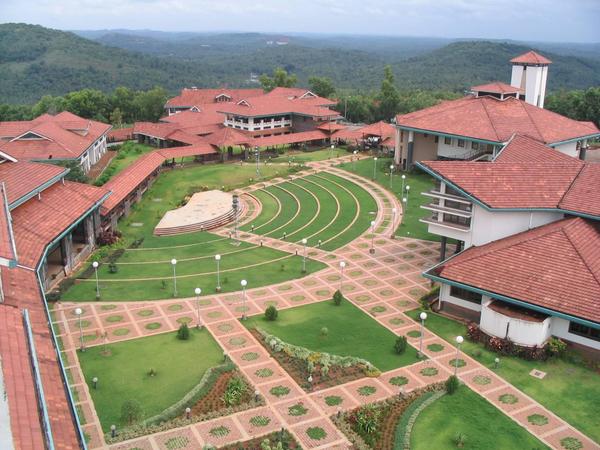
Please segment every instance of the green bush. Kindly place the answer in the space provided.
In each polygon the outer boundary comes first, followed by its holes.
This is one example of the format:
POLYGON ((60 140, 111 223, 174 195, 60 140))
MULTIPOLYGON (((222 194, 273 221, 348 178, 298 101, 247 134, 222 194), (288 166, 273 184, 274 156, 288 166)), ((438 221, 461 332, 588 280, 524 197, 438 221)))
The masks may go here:
POLYGON ((394 345, 394 349, 397 354, 402 354, 406 351, 407 345, 407 338, 404 336, 399 336, 396 340, 394 345))
POLYGON ((359 409, 356 413, 355 417, 357 426, 359 430, 367 434, 374 434, 377 430, 381 413, 380 409, 373 404, 368 404, 359 409))
POLYGON ((320 331, 320 335, 323 337, 329 336, 328 335, 329 331, 327 327, 322 327, 320 331))
POLYGON ((190 331, 188 326, 187 323, 182 323, 184 324, 181 324, 177 332, 177 338, 181 340, 188 340, 190 336, 190 331))
POLYGON ((548 353, 552 356, 562 356, 566 352, 567 346, 565 342, 558 338, 552 337, 548 342, 546 348, 548 353))
POLYGON ((121 422, 130 425, 140 420, 143 414, 141 404, 136 400, 132 399, 128 399, 122 404, 121 411, 121 422))
POLYGON ((464 447, 467 440, 467 435, 461 432, 459 432, 455 435, 454 440, 454 442, 457 448, 462 448, 464 447))
POLYGON ((333 296, 333 301, 336 306, 340 306, 344 298, 342 293, 338 290, 336 290, 333 296))
POLYGON ((273 305, 269 305, 265 311, 265 316, 266 320, 270 321, 274 321, 278 318, 278 313, 277 308, 273 305))
POLYGON ((451 375, 445 382, 446 392, 450 395, 454 394, 457 390, 460 384, 458 379, 455 375, 451 375))
POLYGON ((232 377, 228 382, 225 392, 223 395, 223 400, 226 406, 235 406, 240 404, 243 396, 246 392, 248 388, 244 380, 240 377, 232 377))

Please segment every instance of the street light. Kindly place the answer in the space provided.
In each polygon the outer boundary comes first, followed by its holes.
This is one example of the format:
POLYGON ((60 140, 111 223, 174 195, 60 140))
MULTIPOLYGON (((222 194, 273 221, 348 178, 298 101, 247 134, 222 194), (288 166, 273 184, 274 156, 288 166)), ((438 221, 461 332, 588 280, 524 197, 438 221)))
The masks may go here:
POLYGON ((402 188, 401 192, 402 194, 404 193, 404 189, 406 177, 405 173, 404 175, 403 173, 401 177, 402 181, 402 188))
POLYGON ((393 186, 393 174, 394 164, 390 165, 390 190, 392 190, 393 186))
POLYGON ((408 204, 408 200, 407 197, 404 197, 402 200, 403 204, 403 209, 405 215, 406 213, 407 208, 408 204))
POLYGON ((333 156, 334 144, 331 144, 330 149, 330 159, 334 157, 333 156))
POLYGON ((171 261, 171 264, 173 268, 173 275, 174 291, 173 296, 176 297, 177 295, 176 273, 176 267, 177 261, 174 257, 171 261))
POLYGON ((243 291, 242 296, 243 303, 242 308, 243 310, 241 320, 246 320, 246 313, 245 315, 246 309, 246 305, 245 307, 246 299, 246 290, 247 282, 244 278, 240 283, 243 291))
POLYGON ((375 228, 375 221, 371 221, 370 226, 371 224, 371 247, 369 251, 372 254, 376 253, 375 252, 374 246, 375 228))
POLYGON ((257 145, 255 148, 256 166, 256 176, 259 177, 260 177, 260 172, 259 168, 260 156, 259 148, 257 145))
POLYGON ((353 152, 354 157, 353 162, 353 170, 355 173, 356 161, 358 152, 359 151, 355 150, 353 152))
POLYGON ((462 336, 458 336, 456 337, 457 349, 455 361, 454 376, 458 375, 457 374, 459 357, 460 347, 464 340, 462 336))
POLYGON ((395 225, 397 212, 397 208, 395 207, 393 208, 392 209, 392 230, 391 239, 394 239, 395 237, 395 225))
POLYGON ((220 278, 220 264, 221 256, 222 255, 219 254, 215 255, 215 259, 217 266, 217 281, 216 292, 220 292, 221 291, 220 278))
POLYGON ((343 285, 343 278, 344 268, 346 267, 346 263, 344 261, 340 261, 339 265, 340 269, 340 286, 339 290, 341 294, 342 291, 343 285))
POLYGON ((419 352, 419 357, 423 357, 423 345, 424 327, 424 323, 427 318, 427 313, 425 312, 421 312, 419 316, 421 320, 421 331, 420 335, 419 352))
POLYGON ((199 312, 200 306, 200 299, 199 299, 201 292, 201 288, 197 287, 194 291, 196 296, 196 300, 197 318, 197 328, 199 329, 201 328, 200 317, 200 310, 199 312))
POLYGON ((96 300, 99 300, 100 298, 99 284, 98 277, 98 271, 99 263, 96 261, 95 260, 92 264, 92 268, 93 267, 95 272, 96 286, 96 300))
POLYGON ((307 245, 307 239, 305 238, 301 241, 302 243, 304 248, 303 251, 303 260, 302 273, 306 273, 306 267, 307 245))
POLYGON ((374 157, 373 160, 374 160, 373 175, 373 180, 375 180, 376 176, 376 172, 377 162, 378 158, 376 157, 374 157))
POLYGON ((80 334, 80 351, 83 352, 85 351, 83 338, 82 329, 82 320, 81 322, 82 309, 78 307, 78 308, 75 309, 75 313, 78 318, 78 322, 80 334))

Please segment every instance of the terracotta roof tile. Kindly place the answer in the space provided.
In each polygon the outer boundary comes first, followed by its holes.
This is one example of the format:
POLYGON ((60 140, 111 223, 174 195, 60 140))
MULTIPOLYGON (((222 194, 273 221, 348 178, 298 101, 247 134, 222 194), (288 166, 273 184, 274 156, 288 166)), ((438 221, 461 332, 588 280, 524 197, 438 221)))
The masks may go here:
POLYGON ((595 322, 600 323, 600 254, 597 250, 600 246, 600 223, 579 218, 568 218, 478 247, 471 247, 458 255, 448 260, 433 270, 438 276, 460 283, 595 322))
POLYGON ((229 96, 233 102, 240 100, 242 98, 248 98, 256 96, 264 95, 263 89, 229 89, 225 88, 211 89, 193 89, 183 88, 180 95, 170 99, 166 103, 165 107, 191 107, 215 103, 218 96, 223 95, 229 96))
POLYGON ((559 207, 566 210, 579 212, 594 216, 600 216, 600 163, 593 163, 589 162, 584 165, 582 170, 571 185, 569 189, 560 202, 559 207))
POLYGON ((246 117, 259 117, 268 116, 276 114, 298 114, 321 118, 334 117, 338 117, 340 114, 335 111, 317 104, 313 99, 307 98, 290 99, 284 96, 264 96, 241 100, 245 103, 222 103, 219 111, 223 113, 238 115, 246 117))
POLYGON ((313 130, 309 131, 271 136, 256 138, 254 140, 254 144, 261 147, 294 143, 309 142, 315 140, 319 140, 328 138, 329 134, 321 130, 313 130))
POLYGON ((514 135, 495 157, 494 161, 499 162, 525 162, 529 161, 538 162, 576 162, 582 166, 583 162, 578 160, 555 149, 547 146, 539 141, 524 135, 514 135))
POLYGON ((505 94, 508 93, 524 93, 524 89, 512 86, 503 82, 497 81, 490 83, 484 84, 471 87, 471 91, 478 92, 505 94))
POLYGON ((6 184, 7 198, 10 205, 30 193, 40 188, 54 179, 60 178, 61 174, 66 174, 67 170, 63 167, 51 164, 27 162, 7 162, 0 165, 0 179, 6 184))
POLYGON ((11 263, 16 263, 17 257, 16 245, 14 239, 12 225, 12 220, 9 209, 5 185, 5 183, 0 181, 0 265, 7 265, 11 263), (1 260, 5 260, 5 263, 3 264, 1 260))
POLYGON ((509 61, 512 63, 523 64, 544 65, 551 64, 552 61, 545 57, 534 51, 529 51, 525 53, 514 58, 509 61))

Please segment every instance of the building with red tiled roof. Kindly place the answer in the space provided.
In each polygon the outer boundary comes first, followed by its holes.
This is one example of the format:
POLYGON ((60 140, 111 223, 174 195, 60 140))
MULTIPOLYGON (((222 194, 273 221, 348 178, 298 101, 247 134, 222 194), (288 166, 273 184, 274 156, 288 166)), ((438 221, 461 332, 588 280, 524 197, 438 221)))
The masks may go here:
POLYGON ((189 110, 198 112, 202 110, 202 107, 209 104, 227 102, 236 102, 243 98, 248 98, 263 95, 263 89, 229 89, 225 88, 219 89, 184 88, 179 95, 168 100, 165 105, 165 109, 168 115, 176 114, 183 111, 189 110))
POLYGON ((69 161, 77 161, 85 172, 89 171, 90 167, 97 162, 106 151, 106 138, 111 126, 94 120, 85 119, 65 111, 54 116, 45 114, 31 121, 11 122, 0 122, 0 152, 20 161, 44 161, 48 160, 69 161))
POLYGON ((409 168, 417 161, 439 159, 453 159, 468 160, 478 158, 492 158, 514 134, 526 135, 570 156, 584 158, 588 141, 600 136, 600 130, 594 123, 577 121, 543 109, 548 62, 535 65, 523 62, 513 62, 511 84, 496 82, 473 87, 473 93, 461 99, 446 101, 434 106, 410 113, 396 116, 396 137, 395 162, 409 168))

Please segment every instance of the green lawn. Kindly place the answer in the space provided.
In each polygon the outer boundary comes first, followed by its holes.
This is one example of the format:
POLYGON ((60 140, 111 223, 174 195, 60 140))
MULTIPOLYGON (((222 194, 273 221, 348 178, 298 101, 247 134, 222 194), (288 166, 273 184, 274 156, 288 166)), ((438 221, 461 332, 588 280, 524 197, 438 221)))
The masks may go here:
MULTIPOLYGON (((599 424, 600 410, 600 376, 594 371, 583 366, 560 359, 554 359, 546 361, 528 361, 514 357, 501 357, 500 367, 495 371, 502 377, 590 437, 600 442, 600 428, 599 424), (544 379, 538 379, 528 374, 534 368, 548 373, 544 379)), ((434 313, 428 312, 426 327, 453 344, 457 335, 466 336, 466 325, 434 313)), ((494 368, 494 360, 498 355, 486 349, 482 345, 465 339, 461 348, 469 355, 489 368, 494 368)), ((407 313, 414 319, 418 316, 420 310, 414 310, 407 313)))
POLYGON ((351 356, 366 359, 382 371, 386 371, 411 364, 417 361, 415 352, 410 346, 405 353, 401 355, 396 354, 393 349, 396 337, 393 333, 380 325, 372 318, 348 301, 343 301, 340 306, 335 306, 332 301, 327 301, 279 311, 279 315, 276 321, 266 321, 263 315, 257 315, 248 319, 244 324, 248 328, 258 327, 270 333, 291 344, 305 347, 311 350, 329 353, 344 356, 351 356), (328 335, 323 337, 321 331, 322 327, 327 327, 328 335))
POLYGON ((132 142, 127 142, 119 148, 116 156, 111 161, 100 176, 97 179, 94 184, 99 185, 105 184, 108 180, 116 175, 137 160, 141 156, 151 151, 156 150, 156 148, 147 145, 139 144, 132 142))
POLYGON ((287 163, 290 161, 294 163, 325 160, 345 156, 349 153, 343 148, 336 147, 333 151, 329 148, 324 148, 319 150, 309 151, 292 150, 287 152, 285 154, 271 160, 273 162, 287 163))
POLYGON ((79 360, 94 403, 95 408, 105 433, 113 423, 120 429, 124 424, 120 420, 122 403, 129 399, 137 400, 142 406, 144 418, 152 417, 178 401, 198 383, 207 369, 221 364, 223 360, 222 350, 207 331, 192 329, 189 340, 184 341, 176 339, 176 333, 167 333, 108 345, 110 356, 102 356, 103 345, 89 348, 83 353, 78 352, 79 360), (98 389, 92 389, 92 377, 98 377, 98 389), (147 374, 153 368, 157 375, 152 377, 147 374))
MULTIPOLYGON (((396 235, 406 237, 435 241, 439 241, 441 237, 427 232, 427 225, 418 220, 432 213, 419 207, 424 204, 429 203, 429 199, 421 194, 432 189, 434 182, 432 177, 418 170, 411 172, 394 172, 391 190, 390 185, 389 167, 394 161, 390 158, 378 158, 375 181, 386 189, 391 191, 401 200, 402 183, 401 174, 406 175, 405 186, 410 186, 408 197, 408 206, 403 217, 402 222, 396 231, 396 235)), ((339 167, 367 178, 372 179, 375 166, 373 159, 363 157, 359 161, 343 163, 339 167)))
POLYGON ((411 450, 432 450, 457 449, 454 438, 458 432, 466 434, 465 450, 474 449, 499 450, 510 449, 543 449, 548 448, 536 438, 480 396, 465 386, 461 386, 454 395, 445 395, 424 409, 419 415, 414 425, 411 436, 411 450))

